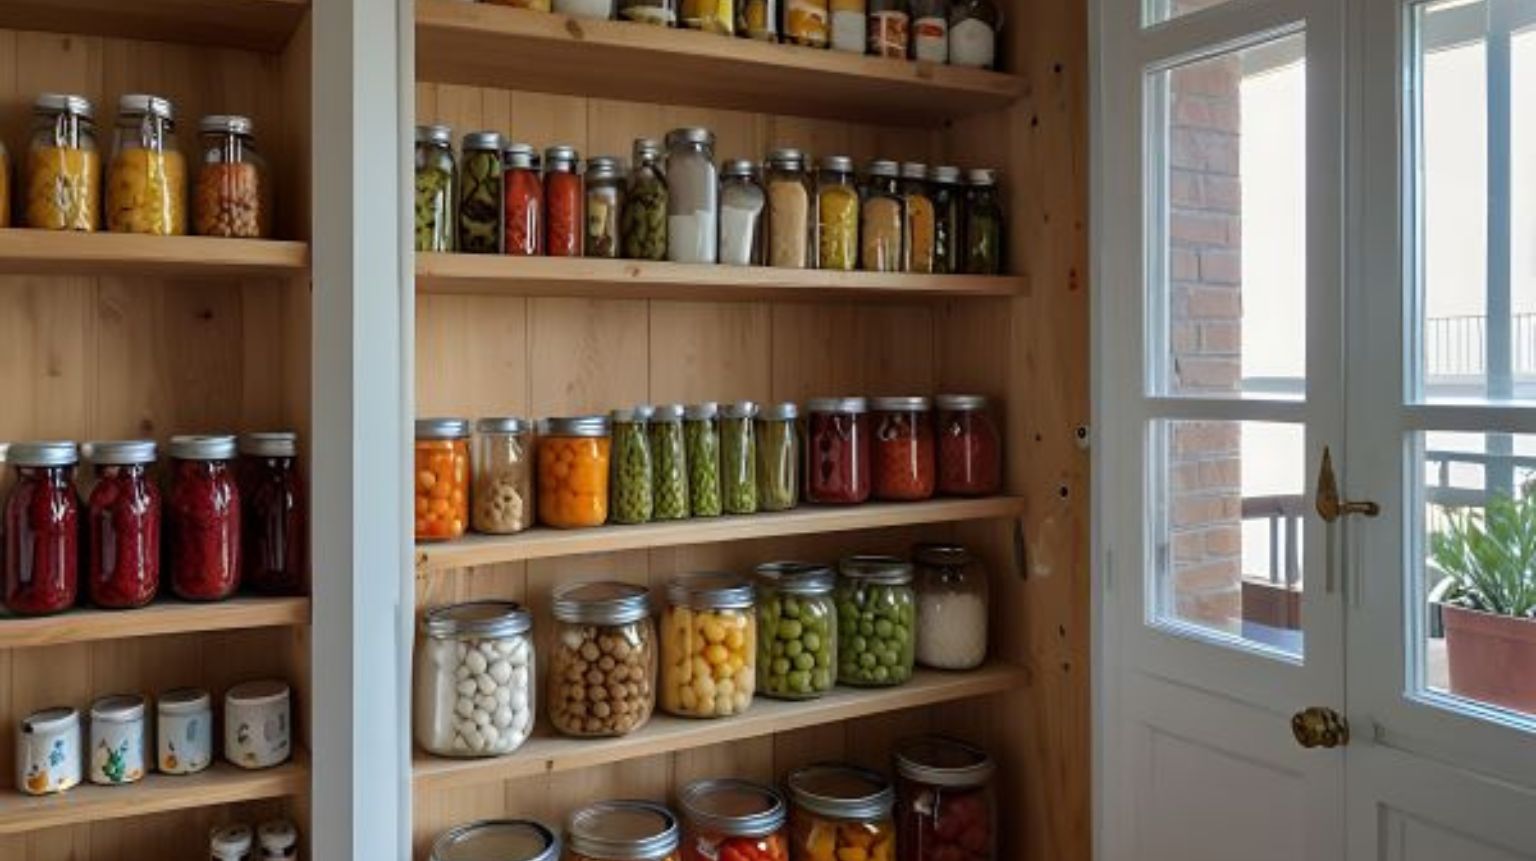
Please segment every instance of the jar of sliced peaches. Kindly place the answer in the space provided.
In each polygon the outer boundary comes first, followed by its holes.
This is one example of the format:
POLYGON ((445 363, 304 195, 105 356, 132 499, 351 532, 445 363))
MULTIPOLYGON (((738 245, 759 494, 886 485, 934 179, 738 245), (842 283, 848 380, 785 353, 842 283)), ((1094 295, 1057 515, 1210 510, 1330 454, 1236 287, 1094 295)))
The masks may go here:
POLYGON ((671 580, 667 586, 667 605, 662 618, 661 706, 667 712, 676 716, 703 718, 726 717, 742 713, 751 705, 755 684, 755 664, 757 625, 754 610, 754 591, 750 582, 729 573, 691 574, 671 580))
POLYGON ((890 783, 879 773, 854 766, 837 764, 815 764, 793 771, 787 780, 791 801, 790 823, 792 854, 796 861, 894 861, 896 840, 893 813, 895 793, 890 783))
POLYGON ((470 469, 469 443, 470 431, 468 420, 453 418, 417 419, 415 426, 415 537, 417 541, 438 541, 458 538, 465 533, 469 519, 470 469))

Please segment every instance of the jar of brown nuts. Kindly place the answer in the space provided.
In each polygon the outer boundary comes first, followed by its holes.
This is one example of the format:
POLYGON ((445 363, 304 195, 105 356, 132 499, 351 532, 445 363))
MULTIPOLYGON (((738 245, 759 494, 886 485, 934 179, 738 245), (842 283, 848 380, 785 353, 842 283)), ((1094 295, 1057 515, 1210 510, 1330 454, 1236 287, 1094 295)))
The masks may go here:
POLYGON ((619 582, 595 582, 573 585, 555 593, 552 613, 558 624, 548 674, 550 720, 559 732, 576 736, 620 736, 635 731, 648 722, 654 708, 657 641, 646 588, 619 582))
POLYGON ((267 164, 255 147, 253 123, 248 117, 228 115, 205 116, 200 124, 202 158, 198 166, 193 196, 193 229, 197 235, 239 238, 268 238, 271 232, 271 192, 267 164))

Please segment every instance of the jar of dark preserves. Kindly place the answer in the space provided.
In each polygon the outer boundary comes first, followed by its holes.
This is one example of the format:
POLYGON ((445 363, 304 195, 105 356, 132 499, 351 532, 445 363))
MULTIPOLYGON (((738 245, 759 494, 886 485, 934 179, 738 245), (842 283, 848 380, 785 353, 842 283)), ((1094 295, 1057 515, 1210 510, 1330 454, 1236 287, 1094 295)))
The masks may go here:
POLYGON ((88 562, 84 573, 91 603, 102 608, 127 609, 145 606, 157 596, 160 578, 160 560, 162 503, 160 491, 147 475, 156 458, 156 446, 152 440, 96 442, 86 445, 86 455, 93 465, 94 482, 88 494, 88 562))
POLYGON ((186 600, 207 601, 225 599, 238 589, 241 579, 241 505, 233 468, 237 450, 235 436, 175 436, 170 440, 169 451, 172 460, 166 514, 166 534, 171 584, 176 595, 186 600))
POLYGON ((949 495, 972 496, 998 493, 1001 487, 1002 444, 1000 431, 986 398, 978 395, 940 395, 935 399, 938 410, 938 439, 939 453, 938 492, 949 495))
POLYGON ((894 756, 897 775, 897 844, 902 858, 914 861, 991 861, 996 858, 996 807, 992 778, 996 767, 989 754, 962 741, 936 736, 926 736, 899 742, 894 756))
POLYGON ((806 460, 806 499, 814 503, 852 504, 866 501, 871 494, 869 420, 867 404, 864 398, 814 398, 807 403, 806 460))
POLYGON ((11 612, 22 615, 43 615, 65 611, 76 603, 78 580, 79 503, 73 482, 79 452, 73 442, 12 443, 6 454, 16 480, 6 501, 4 515, 5 557, 5 604, 11 612))
POLYGON ((257 592, 275 595, 299 595, 305 592, 307 533, 307 509, 303 481, 297 462, 297 435, 291 432, 245 433, 238 442, 241 457, 242 561, 244 581, 257 592))

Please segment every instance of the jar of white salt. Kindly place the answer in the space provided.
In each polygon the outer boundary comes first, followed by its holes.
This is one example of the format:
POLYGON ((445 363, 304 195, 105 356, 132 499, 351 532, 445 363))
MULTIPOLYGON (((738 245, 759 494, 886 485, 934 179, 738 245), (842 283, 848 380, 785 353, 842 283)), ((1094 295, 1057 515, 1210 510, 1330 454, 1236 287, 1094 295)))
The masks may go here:
POLYGON ((986 657, 988 638, 988 573, 965 547, 949 544, 921 545, 916 551, 917 629, 916 658, 919 664, 932 668, 950 670, 972 669, 983 663, 986 657))

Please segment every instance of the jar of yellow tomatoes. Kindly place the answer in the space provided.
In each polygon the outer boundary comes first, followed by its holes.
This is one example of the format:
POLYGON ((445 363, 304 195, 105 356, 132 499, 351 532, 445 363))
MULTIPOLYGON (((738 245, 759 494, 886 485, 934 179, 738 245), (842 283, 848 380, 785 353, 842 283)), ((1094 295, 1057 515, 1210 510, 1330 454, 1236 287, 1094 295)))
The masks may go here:
POLYGON ((879 773, 854 766, 835 764, 814 764, 791 772, 787 781, 792 804, 790 818, 792 854, 796 861, 894 861, 896 837, 892 813, 895 797, 892 785, 879 773))
POLYGON ((97 144, 92 103, 83 96, 66 94, 41 94, 34 103, 34 126, 26 156, 24 213, 26 226, 38 229, 92 232, 99 228, 99 203, 101 195, 101 158, 97 144))
POLYGON ((752 583, 732 574, 710 572, 677 577, 667 583, 667 603, 662 622, 661 706, 668 713, 684 717, 713 718, 740 714, 750 706, 755 688, 756 624, 752 583))
POLYGON ((680 828, 676 816, 664 806, 647 801, 619 800, 595 802, 573 812, 567 824, 566 861, 679 861, 680 828))
POLYGON ((464 535, 469 519, 470 471, 469 440, 470 433, 468 420, 452 418, 417 419, 415 427, 415 538, 419 541, 450 540, 464 535))
POLYGON ((107 230, 115 232, 161 235, 183 235, 187 233, 187 179, 185 159, 176 145, 174 106, 168 99, 153 95, 129 94, 121 97, 112 160, 108 170, 106 205, 107 230))
POLYGON ((537 511, 541 524, 557 528, 576 528, 601 526, 608 518, 611 441, 610 422, 603 416, 546 419, 540 424, 538 444, 537 511))

